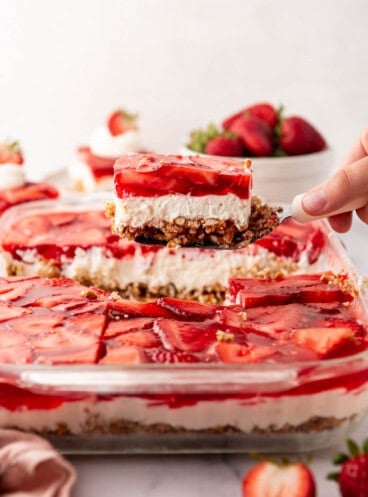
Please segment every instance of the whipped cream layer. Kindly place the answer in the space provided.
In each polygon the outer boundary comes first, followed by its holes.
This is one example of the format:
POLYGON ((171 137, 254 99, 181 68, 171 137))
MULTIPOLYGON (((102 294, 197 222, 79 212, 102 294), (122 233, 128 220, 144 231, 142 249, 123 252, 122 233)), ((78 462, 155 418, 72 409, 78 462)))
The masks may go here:
POLYGON ((24 186, 25 182, 26 182, 24 169, 22 165, 15 164, 11 163, 0 164, 0 190, 10 189, 14 188, 18 188, 24 186))
POLYGON ((92 134, 88 143, 93 154, 97 156, 109 158, 117 158, 126 153, 137 152, 142 148, 141 143, 140 134, 138 130, 129 130, 117 136, 113 136, 110 132, 107 126, 104 125, 97 128, 92 134))
POLYGON ((138 196, 126 197, 122 199, 115 197, 115 211, 114 224, 117 229, 120 225, 135 227, 140 227, 144 225, 159 226, 161 221, 172 222, 179 217, 183 217, 189 219, 203 219, 232 220, 238 229, 245 229, 248 225, 251 208, 251 199, 241 199, 234 194, 218 195, 193 196, 181 194, 169 194, 156 197, 144 197, 138 196))
POLYGON ((266 430, 271 427, 275 430, 284 428, 286 426, 296 427, 315 418, 333 418, 339 420, 346 420, 354 416, 360 417, 368 408, 368 387, 365 387, 349 392, 342 388, 324 391, 315 394, 294 396, 282 395, 275 397, 256 397, 247 399, 207 400, 200 400, 190 406, 186 405, 172 407, 166 403, 133 396, 129 397, 121 396, 103 400, 92 396, 88 399, 76 401, 66 401, 60 406, 53 409, 27 409, 21 406, 16 410, 9 410, 0 406, 0 426, 25 430, 48 431, 57 431, 63 424, 74 434, 81 434, 87 432, 92 436, 93 422, 97 420, 99 425, 107 427, 112 423, 122 420, 148 425, 159 423, 167 424, 173 427, 189 430, 202 430, 227 426, 232 426, 244 432, 249 433, 256 429, 266 430))
POLYGON ((113 177, 113 173, 109 176, 102 176, 98 177, 94 175, 90 167, 86 164, 81 161, 76 161, 68 167, 68 174, 73 186, 76 190, 85 192, 89 193, 99 191, 109 191, 113 190, 114 184, 113 177))

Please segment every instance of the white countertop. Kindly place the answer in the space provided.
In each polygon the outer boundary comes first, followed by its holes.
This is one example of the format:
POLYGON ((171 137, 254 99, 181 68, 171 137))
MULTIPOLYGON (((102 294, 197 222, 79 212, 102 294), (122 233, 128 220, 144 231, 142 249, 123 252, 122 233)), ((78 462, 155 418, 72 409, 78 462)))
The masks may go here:
MULTIPOLYGON (((78 480, 73 493, 73 497, 119 497, 123 496, 136 497, 202 497, 206 495, 213 497, 236 497, 241 495, 241 478, 254 462, 245 455, 158 456, 79 456, 70 458, 78 473, 78 480)), ((343 239, 352 258, 360 274, 368 274, 368 227, 356 219, 353 228, 343 239)), ((336 448, 313 454, 312 468, 317 479, 318 497, 339 497, 339 492, 336 483, 325 480, 325 475, 333 468, 330 462, 332 455, 337 452, 336 448)), ((368 418, 353 436, 360 442, 368 435, 368 418)))

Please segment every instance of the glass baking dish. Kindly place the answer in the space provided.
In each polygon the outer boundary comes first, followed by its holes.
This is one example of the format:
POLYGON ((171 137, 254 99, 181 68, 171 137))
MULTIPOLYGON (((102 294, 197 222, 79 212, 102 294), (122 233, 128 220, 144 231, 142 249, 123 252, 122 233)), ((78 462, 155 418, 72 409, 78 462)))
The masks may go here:
MULTIPOLYGON (((336 443, 347 436, 365 416, 368 408, 368 350, 353 356, 330 360, 284 364, 254 364, 250 365, 194 364, 119 366, 53 366, 0 364, 0 426, 36 432, 48 438, 64 453, 164 453, 305 451, 320 449, 336 443)), ((323 255, 313 267, 313 272, 330 269, 336 272, 346 271, 358 286, 359 280, 354 267, 340 241, 323 222, 317 221, 328 238, 323 255)), ((360 316, 368 320, 365 291, 362 287, 355 307, 360 316)))

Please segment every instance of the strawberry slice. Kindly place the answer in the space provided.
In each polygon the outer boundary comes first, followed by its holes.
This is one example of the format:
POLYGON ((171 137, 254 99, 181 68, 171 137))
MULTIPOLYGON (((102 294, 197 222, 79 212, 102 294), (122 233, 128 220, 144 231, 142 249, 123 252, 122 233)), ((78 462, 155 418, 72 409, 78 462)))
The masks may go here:
POLYGON ((242 493, 243 497, 316 497, 316 485, 312 474, 307 466, 302 463, 281 463, 279 464, 275 462, 263 461, 252 467, 243 480, 242 485, 242 493))
POLYGON ((329 327, 324 328, 313 328, 295 329, 292 335, 292 338, 298 345, 312 349, 316 354, 317 356, 326 358, 327 357, 335 356, 343 352, 348 353, 352 351, 357 344, 357 343, 354 339, 354 335, 350 327, 333 328, 329 327))
POLYGON ((52 332, 54 328, 58 326, 63 322, 63 316, 51 315, 44 316, 36 315, 28 316, 18 319, 16 319, 11 322, 11 326, 15 331, 29 335, 42 335, 47 333, 51 331, 52 332))
POLYGON ((157 347, 162 344, 156 334, 151 331, 143 330, 139 331, 128 332, 118 335, 113 339, 113 342, 125 345, 131 345, 143 348, 157 347))
POLYGON ((214 305, 201 303, 192 301, 188 301, 180 299, 168 297, 163 297, 157 300, 157 304, 175 314, 180 318, 182 318, 193 321, 206 319, 211 318, 214 316, 218 307, 214 305))
POLYGON ((216 336, 217 326, 201 325, 197 323, 187 323, 166 319, 162 319, 155 322, 154 328, 160 337, 165 347, 169 350, 179 350, 187 352, 197 352, 205 350, 216 341, 216 336))
POLYGON ((26 202, 46 199, 48 198, 52 199, 58 197, 59 195, 58 191, 52 186, 46 183, 28 183, 21 187, 7 190, 3 190, 0 194, 0 198, 7 202, 9 207, 12 205, 15 205, 26 202))
POLYGON ((138 129, 137 122, 138 115, 129 113, 122 109, 118 109, 109 116, 107 125, 110 132, 112 136, 117 136, 122 134, 129 130, 134 130, 138 129))
POLYGON ((200 361, 195 355, 185 352, 175 351, 169 351, 162 348, 155 348, 145 351, 150 360, 155 363, 165 364, 186 363, 195 363, 200 361))
POLYGON ((217 345, 215 350, 220 361, 226 363, 252 363, 263 362, 276 354, 276 352, 274 348, 267 346, 246 345, 232 342, 219 342, 217 345))
POLYGON ((21 282, 16 280, 14 283, 2 284, 0 286, 0 301, 14 301, 18 300, 22 297, 24 297, 27 293, 34 285, 33 283, 25 281, 21 282))
POLYGON ((53 331, 46 334, 40 335, 32 339, 32 344, 37 363, 50 364, 60 364, 64 363, 73 364, 92 363, 96 362, 99 346, 97 338, 91 334, 79 333, 73 332, 61 326, 55 327, 53 331))
POLYGON ((7 347, 20 345, 24 345, 24 344, 26 340, 25 336, 20 333, 17 333, 13 331, 11 331, 5 328, 0 328, 0 350, 7 347))
POLYGON ((108 307, 112 316, 115 317, 138 317, 138 316, 154 318, 159 317, 172 317, 175 315, 173 313, 154 302, 138 302, 122 299, 117 300, 110 300, 108 303, 108 307))
POLYGON ((101 336, 104 332, 105 326, 107 321, 107 317, 103 314, 87 314, 80 316, 74 317, 68 320, 68 324, 70 324, 75 327, 83 331, 91 333, 96 336, 101 336))
POLYGON ((0 364, 8 363, 9 364, 26 364, 32 362, 33 356, 31 349, 27 346, 19 344, 15 346, 4 347, 0 349, 0 364))
POLYGON ((31 311, 27 309, 20 307, 13 306, 10 304, 5 304, 0 302, 0 322, 6 321, 23 316, 30 313, 31 311))
POLYGON ((99 364, 113 365, 120 364, 120 365, 141 364, 147 362, 147 359, 144 351, 137 347, 133 346, 123 345, 123 346, 112 348, 108 348, 105 356, 101 360, 100 358, 99 364))
POLYGON ((104 339, 113 338, 121 334, 140 330, 151 329, 155 320, 148 318, 144 317, 142 318, 123 319, 116 321, 110 321, 103 335, 104 339))
POLYGON ((0 164, 4 164, 9 163, 19 165, 23 165, 23 157, 19 142, 15 141, 5 141, 0 143, 0 164))

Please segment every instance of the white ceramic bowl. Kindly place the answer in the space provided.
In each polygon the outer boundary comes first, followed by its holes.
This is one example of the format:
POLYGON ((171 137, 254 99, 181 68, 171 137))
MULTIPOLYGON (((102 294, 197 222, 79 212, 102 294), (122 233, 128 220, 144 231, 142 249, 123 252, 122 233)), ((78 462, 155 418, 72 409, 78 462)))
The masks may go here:
MULTIPOLYGON (((253 180, 253 193, 258 195, 262 198, 280 202, 290 202, 296 195, 304 192, 324 181, 334 172, 333 157, 332 150, 329 148, 320 152, 311 154, 296 156, 277 157, 251 158, 252 162, 253 180)), ((197 155, 190 149, 184 146, 180 150, 181 155, 197 155)), ((238 159, 243 161, 247 158, 243 157, 238 159)))

